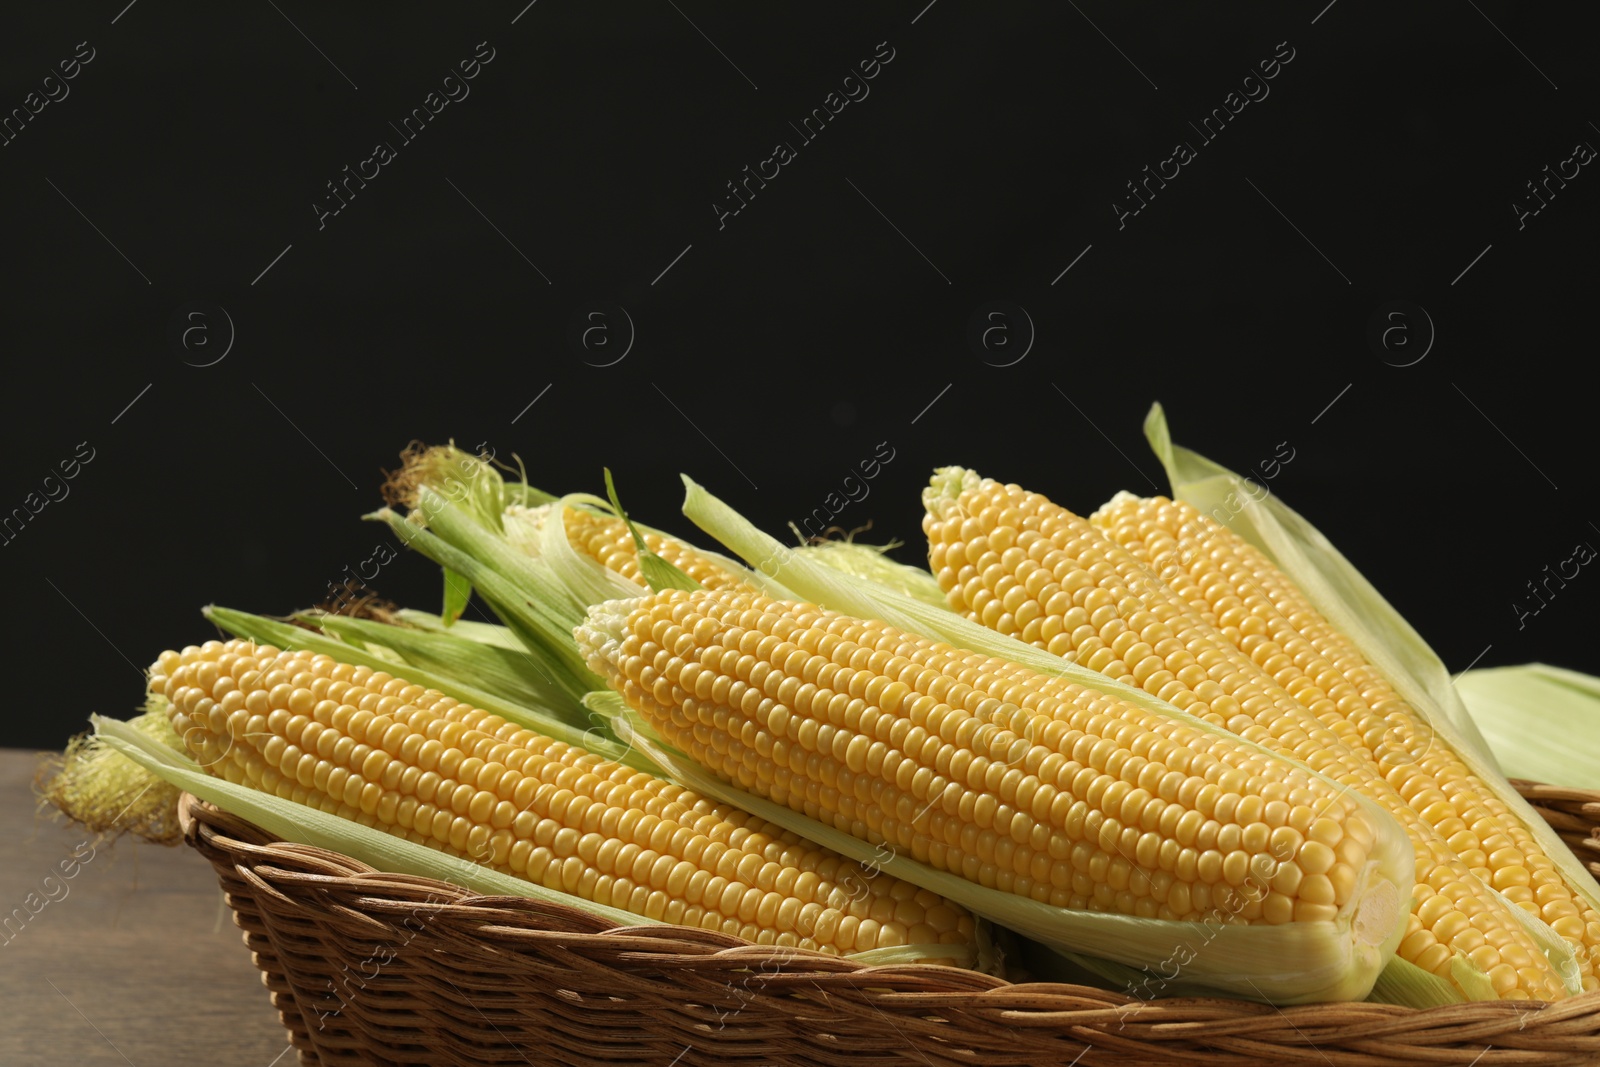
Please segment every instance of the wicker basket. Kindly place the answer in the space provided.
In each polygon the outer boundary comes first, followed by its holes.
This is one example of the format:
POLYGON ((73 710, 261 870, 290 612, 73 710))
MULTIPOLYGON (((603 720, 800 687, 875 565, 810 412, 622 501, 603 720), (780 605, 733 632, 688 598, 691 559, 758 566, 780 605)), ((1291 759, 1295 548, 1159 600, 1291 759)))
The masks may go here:
MULTIPOLYGON (((1188 998, 1141 1000, 1087 986, 1008 982, 972 972, 933 966, 867 967, 817 953, 776 950, 700 929, 658 925, 618 928, 579 910, 519 898, 483 896, 431 879, 385 874, 327 850, 284 843, 186 794, 179 809, 186 840, 212 862, 302 1065, 610 1064, 709 1067, 743 1064, 830 1067, 981 1065, 987 1067, 1304 1064, 1373 1067, 1380 1064, 1569 1065, 1600 1063, 1600 991, 1552 1004, 1491 1002, 1417 1010, 1370 1004, 1320 1004, 1284 1009, 1238 1001, 1188 998)), ((1518 787, 1600 875, 1600 793, 1516 782, 1518 787)))

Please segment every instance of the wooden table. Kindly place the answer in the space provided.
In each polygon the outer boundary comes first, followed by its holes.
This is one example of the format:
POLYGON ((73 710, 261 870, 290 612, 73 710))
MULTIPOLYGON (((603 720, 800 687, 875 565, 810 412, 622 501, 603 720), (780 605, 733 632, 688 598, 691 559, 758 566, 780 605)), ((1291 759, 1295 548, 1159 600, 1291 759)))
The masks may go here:
POLYGON ((31 784, 37 758, 30 752, 0 749, 0 836, 5 853, 0 865, 0 919, 12 918, 0 931, 0 1060, 7 1067, 72 1064, 84 1067, 172 1067, 203 1064, 224 1067, 284 1067, 297 1062, 237 928, 233 925, 210 865, 185 846, 169 848, 128 839, 90 849, 90 836, 51 811, 39 815, 31 784), (72 877, 62 878, 61 861, 68 861, 72 877))

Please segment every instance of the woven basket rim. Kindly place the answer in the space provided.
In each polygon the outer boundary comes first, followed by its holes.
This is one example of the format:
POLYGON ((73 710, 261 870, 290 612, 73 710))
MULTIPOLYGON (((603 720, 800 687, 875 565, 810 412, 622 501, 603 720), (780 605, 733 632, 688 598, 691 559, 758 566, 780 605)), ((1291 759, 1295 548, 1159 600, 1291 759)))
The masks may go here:
MULTIPOLYGON (((984 1009, 1000 1011, 1008 1025, 1035 1025, 1064 1016, 1077 1025, 1116 1023, 1119 1030, 1134 1026, 1208 1023, 1211 1027, 1230 1019, 1243 1023, 1276 1012, 1298 1027, 1359 1026, 1366 1037, 1381 1038, 1397 1016, 1409 1021, 1403 1028, 1484 1026, 1490 1034, 1503 1028, 1508 1012, 1525 1017, 1536 1010, 1542 1022, 1600 1014, 1600 989, 1553 1002, 1521 1001, 1470 1002, 1423 1009, 1362 1002, 1322 1002, 1281 1008, 1251 1001, 1208 997, 1137 997, 1093 986, 1056 982, 1017 982, 967 969, 924 963, 872 965, 813 950, 760 945, 717 931, 658 923, 623 926, 572 906, 529 898, 480 894, 459 885, 427 877, 383 872, 333 850, 287 842, 185 791, 178 801, 178 822, 185 841, 198 848, 224 849, 251 862, 235 864, 257 890, 280 896, 272 881, 360 891, 352 900, 381 911, 436 908, 503 936, 555 936, 607 943, 620 950, 646 952, 703 958, 710 954, 752 968, 766 980, 825 974, 873 979, 871 984, 916 989, 921 997, 985 999, 984 1009)), ((1558 802, 1600 804, 1600 792, 1518 781, 1518 788, 1558 802)))

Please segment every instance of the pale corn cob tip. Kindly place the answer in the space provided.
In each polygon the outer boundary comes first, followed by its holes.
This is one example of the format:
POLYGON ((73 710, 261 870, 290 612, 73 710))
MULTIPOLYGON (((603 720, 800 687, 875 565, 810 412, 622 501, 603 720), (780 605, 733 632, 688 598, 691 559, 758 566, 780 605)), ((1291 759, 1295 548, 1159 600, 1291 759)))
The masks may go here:
POLYGON ((839 953, 900 945, 959 946, 958 956, 975 944, 972 916, 929 892, 861 867, 729 805, 720 805, 655 777, 560 743, 386 673, 338 663, 331 658, 235 640, 164 653, 150 671, 150 689, 167 698, 173 728, 208 772, 578 896, 666 922, 718 930, 752 941, 839 953))
POLYGON ((615 673, 614 660, 618 653, 628 617, 650 599, 646 596, 613 600, 591 605, 587 610, 586 619, 573 629, 574 639, 590 670, 603 679, 615 673))
POLYGON ((1410 892, 1410 859, 1352 796, 1299 768, 1259 753, 1224 734, 1212 734, 1007 662, 901 633, 886 624, 746 594, 669 591, 636 601, 624 620, 615 602, 595 611, 577 635, 596 669, 673 744, 727 780, 861 838, 903 848, 918 860, 988 886, 1065 908, 1112 911, 1163 920, 1279 923, 1353 918, 1357 936, 1392 945, 1399 936, 1400 898, 1410 892))
POLYGON ((980 480, 976 472, 957 466, 937 468, 921 497, 925 510, 943 517, 947 508, 953 507, 962 493, 978 486, 980 480))
POLYGON ((538 557, 541 551, 540 539, 545 526, 560 504, 549 503, 530 507, 518 504, 508 506, 502 514, 502 529, 506 539, 512 546, 527 555, 538 557))
POLYGON ((1498 995, 1551 1000, 1564 995, 1561 979, 1507 905, 1463 863, 1422 815, 1435 801, 1414 788, 1400 792, 1417 768, 1386 775, 1363 746, 1368 723, 1357 728, 1334 714, 1334 705, 1299 672, 1298 662, 1271 650, 1254 661, 1190 611, 1190 603, 1154 577, 1149 558, 1128 551, 1098 528, 1038 494, 974 476, 955 500, 925 514, 930 564, 953 609, 986 626, 1138 687, 1191 713, 1302 762, 1377 801, 1407 830, 1415 853, 1417 886, 1400 957, 1447 979, 1459 953, 1488 975, 1498 995))

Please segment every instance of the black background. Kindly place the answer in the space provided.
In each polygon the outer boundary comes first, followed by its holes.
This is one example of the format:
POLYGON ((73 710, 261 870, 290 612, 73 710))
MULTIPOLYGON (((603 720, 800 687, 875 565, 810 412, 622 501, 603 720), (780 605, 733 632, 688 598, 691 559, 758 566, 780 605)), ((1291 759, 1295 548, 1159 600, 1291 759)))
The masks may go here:
MULTIPOLYGON (((520 455, 543 488, 596 490, 607 463, 636 515, 680 531, 678 471, 687 471, 775 533, 819 504, 884 441, 895 458, 837 521, 920 547, 918 490, 933 466, 958 462, 1090 511, 1117 489, 1167 488, 1139 430, 1150 402, 1164 402, 1178 440, 1239 470, 1294 449, 1272 488, 1324 529, 1457 668, 1537 659, 1600 672, 1592 622, 1600 580, 1585 571, 1520 627, 1513 603, 1582 541, 1600 544, 1591 455, 1593 244, 1600 180, 1588 166, 1520 229, 1512 204, 1581 142, 1600 146, 1592 42, 1572 7, 1503 4, 1048 4, 736 5, 687 0, 598 5, 233 5, 113 2, 30 7, 0 34, 0 112, 9 113, 85 40, 95 58, 0 151, 5 217, 5 422, 0 514, 11 512, 85 441, 95 458, 2 547, 10 689, 0 743, 57 748, 94 711, 125 715, 141 698, 140 670, 163 649, 215 636, 196 610, 209 601, 275 614, 314 602, 389 535, 359 520, 406 441, 448 439, 520 455), (968 321, 991 300, 1025 307, 1038 335, 1024 359, 969 348, 968 321), (620 363, 569 341, 573 318, 595 300, 626 307, 637 341, 620 363), (495 58, 408 144, 391 129, 482 43, 495 58), (1207 145, 1191 130, 1283 43, 1295 58, 1207 145), (883 43, 895 56, 812 142, 792 129, 883 43), (1412 312, 1409 349, 1374 350, 1365 339, 1373 313, 1396 299, 1425 307, 1437 339, 1420 363, 1426 329, 1412 312), (1112 204, 1184 140, 1198 157, 1121 228, 1112 204), (785 140, 798 157, 720 228, 715 203, 785 140), (397 157, 320 228, 315 204, 384 140, 397 157), (201 306, 208 317, 186 348, 172 340, 174 316, 201 306)), ((436 608, 438 571, 404 554, 370 583, 393 600, 436 608)))

